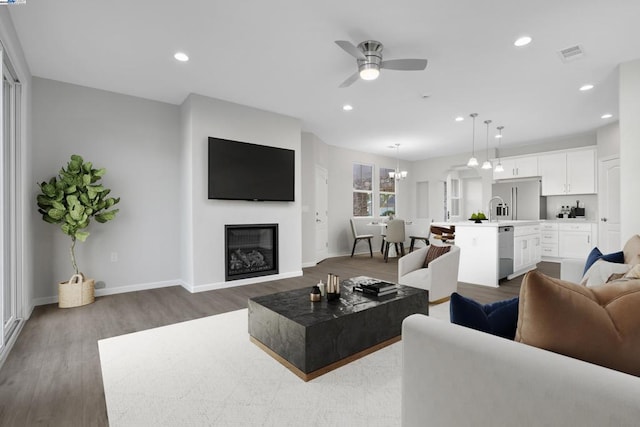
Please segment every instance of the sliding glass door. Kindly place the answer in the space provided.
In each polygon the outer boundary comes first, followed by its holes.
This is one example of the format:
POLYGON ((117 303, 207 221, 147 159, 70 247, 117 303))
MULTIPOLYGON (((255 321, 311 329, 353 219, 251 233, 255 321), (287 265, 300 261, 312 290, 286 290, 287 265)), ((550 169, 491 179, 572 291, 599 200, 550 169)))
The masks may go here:
POLYGON ((19 126, 19 119, 20 85, 0 45, 0 56, 2 60, 2 87, 0 91, 1 102, 0 106, 2 119, 0 123, 1 130, 2 146, 0 152, 0 217, 2 224, 0 231, 2 242, 0 249, 0 275, 2 282, 2 291, 0 295, 1 330, 0 339, 0 351, 4 346, 16 329, 19 317, 18 312, 19 307, 18 268, 18 204, 17 190, 18 182, 18 173, 17 168, 19 164, 17 145, 19 126))

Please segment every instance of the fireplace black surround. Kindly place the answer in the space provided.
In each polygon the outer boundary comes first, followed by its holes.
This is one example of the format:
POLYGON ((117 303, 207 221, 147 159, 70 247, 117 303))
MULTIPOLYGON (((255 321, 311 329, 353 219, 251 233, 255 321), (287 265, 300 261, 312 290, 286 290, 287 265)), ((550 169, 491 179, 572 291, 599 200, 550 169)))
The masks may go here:
POLYGON ((225 225, 225 280, 229 281, 269 275, 278 274, 278 224, 241 224, 239 225, 225 225))

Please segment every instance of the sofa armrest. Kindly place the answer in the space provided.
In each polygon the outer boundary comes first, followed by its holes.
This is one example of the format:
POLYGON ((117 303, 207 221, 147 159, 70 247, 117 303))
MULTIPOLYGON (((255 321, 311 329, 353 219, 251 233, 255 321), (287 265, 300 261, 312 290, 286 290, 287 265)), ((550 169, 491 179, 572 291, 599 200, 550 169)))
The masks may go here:
POLYGON ((423 247, 412 252, 408 254, 403 257, 399 258, 398 263, 398 281, 400 281, 400 278, 405 275, 412 271, 422 268, 427 253, 428 247, 423 247))
POLYGON ((560 279, 562 280, 569 281, 575 283, 580 283, 583 276, 583 272, 586 260, 574 259, 564 259, 561 261, 560 272, 560 279))
POLYGON ((540 425, 561 426, 575 425, 586 426, 602 426, 606 425, 627 426, 636 425, 640 416, 640 378, 527 345, 502 338, 422 315, 411 315, 404 320, 402 330, 403 359, 401 389, 402 395, 401 414, 403 427, 431 425, 438 426, 536 426, 540 425))

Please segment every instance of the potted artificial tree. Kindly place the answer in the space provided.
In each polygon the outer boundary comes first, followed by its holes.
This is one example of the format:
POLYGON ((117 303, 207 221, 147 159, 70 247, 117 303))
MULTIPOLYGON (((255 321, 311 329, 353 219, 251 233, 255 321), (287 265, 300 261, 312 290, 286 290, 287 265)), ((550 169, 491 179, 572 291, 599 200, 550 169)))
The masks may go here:
POLYGON ((111 209, 121 198, 108 197, 111 190, 103 187, 99 182, 106 172, 104 168, 94 170, 92 162, 85 162, 80 155, 72 155, 67 167, 60 170, 57 176, 52 177, 48 182, 43 182, 39 185, 41 192, 37 197, 38 210, 42 215, 44 221, 54 224, 59 224, 62 232, 71 237, 71 247, 70 251, 71 261, 74 273, 69 282, 59 282, 59 307, 63 308, 74 307, 92 303, 94 299, 94 279, 85 279, 83 274, 79 272, 75 256, 75 245, 77 240, 84 242, 90 234, 85 230, 89 225, 92 218, 101 223, 114 219, 118 209, 111 209))

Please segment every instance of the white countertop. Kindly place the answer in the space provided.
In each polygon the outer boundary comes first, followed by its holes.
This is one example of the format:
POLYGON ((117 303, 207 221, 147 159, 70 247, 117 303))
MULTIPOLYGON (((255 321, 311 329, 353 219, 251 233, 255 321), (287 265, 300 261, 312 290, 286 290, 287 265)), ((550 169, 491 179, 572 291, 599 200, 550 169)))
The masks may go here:
POLYGON ((492 221, 484 220, 480 223, 475 223, 472 219, 467 221, 453 222, 435 222, 431 224, 438 226, 449 226, 453 225, 457 228, 462 227, 493 227, 495 228, 505 226, 514 226, 537 225, 542 222, 539 220, 512 220, 492 221))
POLYGON ((558 218, 552 218, 554 219, 550 219, 540 220, 540 222, 555 223, 595 223, 598 221, 592 220, 588 220, 584 218, 568 218, 564 219, 558 218))

